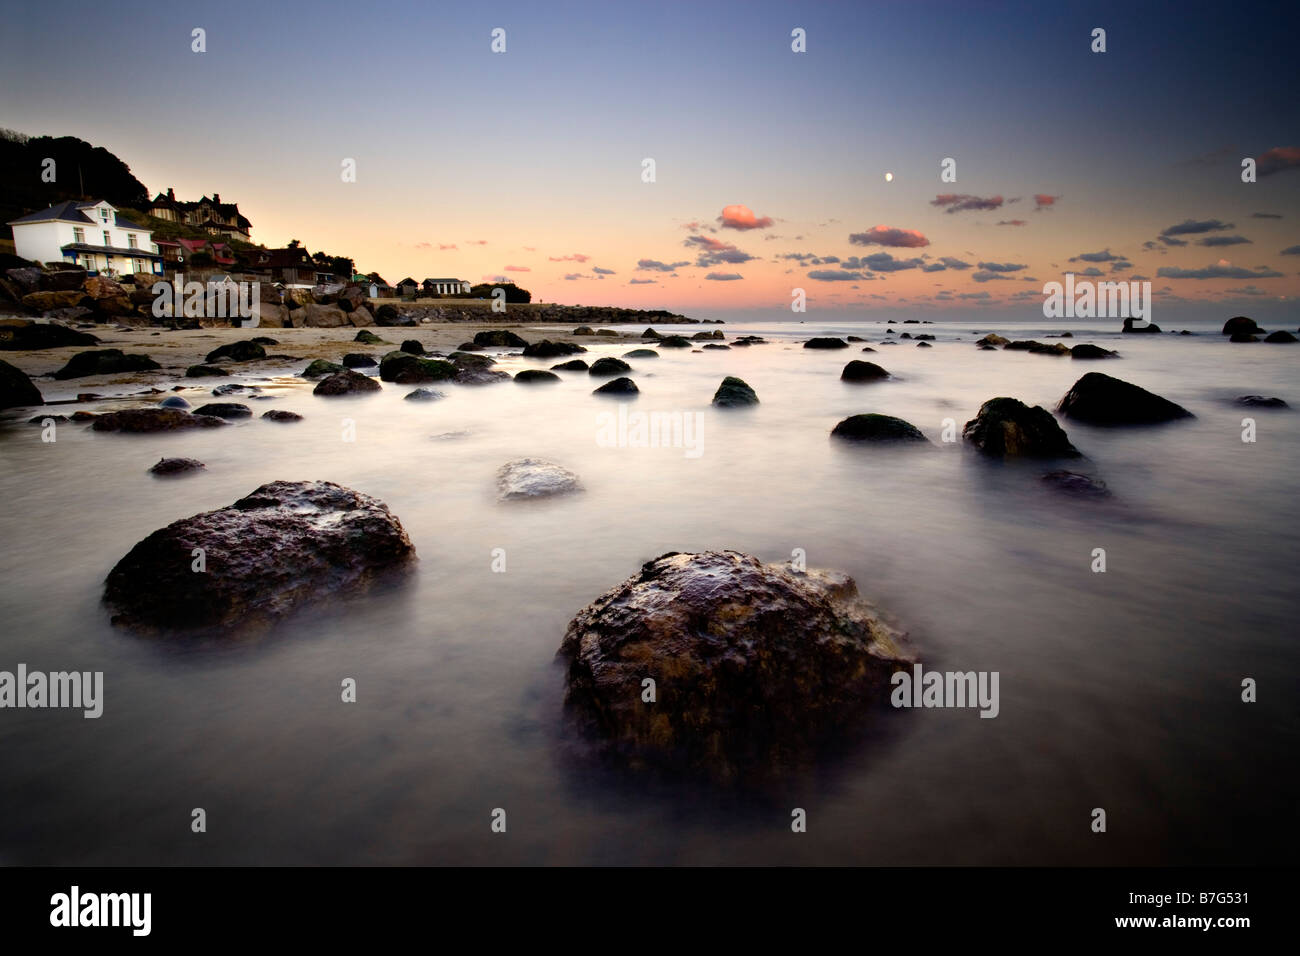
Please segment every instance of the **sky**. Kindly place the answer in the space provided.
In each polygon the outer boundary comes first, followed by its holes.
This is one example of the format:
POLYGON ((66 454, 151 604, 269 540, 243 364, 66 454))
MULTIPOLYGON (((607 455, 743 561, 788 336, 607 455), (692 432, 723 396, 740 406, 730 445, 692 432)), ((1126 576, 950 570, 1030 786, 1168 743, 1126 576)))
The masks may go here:
POLYGON ((879 315, 922 309, 951 314, 1042 317, 1043 283, 1075 276, 1152 282, 1153 317, 1241 312, 1300 326, 1300 113, 1294 51, 1300 16, 1283 4, 865 3, 299 3, 83 3, 73 0, 7 18, 0 46, 0 126, 33 135, 73 135, 114 151, 153 194, 172 186, 181 200, 219 193, 253 222, 252 239, 275 248, 294 238, 396 282, 405 276, 517 282, 545 302, 787 315, 800 288, 810 311, 879 315), (1257 160, 1256 182, 1241 181, 1244 158, 1257 160), (1092 52, 1094 28, 1105 29, 1106 52, 1092 52), (194 29, 205 30, 205 52, 193 51, 194 29), (793 30, 804 30, 806 51, 794 52, 793 30), (951 158, 955 182, 941 179, 943 160, 951 158), (504 53, 492 49, 496 29, 504 30, 504 53))

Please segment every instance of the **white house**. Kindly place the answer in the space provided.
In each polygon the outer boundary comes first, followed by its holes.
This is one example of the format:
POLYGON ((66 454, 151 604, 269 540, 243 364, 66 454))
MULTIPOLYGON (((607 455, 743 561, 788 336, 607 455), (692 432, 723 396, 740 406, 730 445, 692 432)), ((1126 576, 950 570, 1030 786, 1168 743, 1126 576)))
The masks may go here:
POLYGON ((15 253, 22 258, 43 263, 63 262, 82 265, 88 272, 127 275, 139 272, 162 274, 162 256, 151 238, 151 231, 122 217, 110 203, 102 201, 68 201, 19 218, 8 223, 13 229, 15 253))

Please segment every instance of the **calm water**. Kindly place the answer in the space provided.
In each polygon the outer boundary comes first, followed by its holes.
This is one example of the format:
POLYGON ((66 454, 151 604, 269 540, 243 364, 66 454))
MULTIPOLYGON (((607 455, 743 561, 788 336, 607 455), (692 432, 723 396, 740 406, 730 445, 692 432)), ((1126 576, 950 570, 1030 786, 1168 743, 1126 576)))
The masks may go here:
MULTIPOLYGON (((633 361, 641 411, 702 413, 702 453, 598 445, 596 414, 618 406, 589 395, 596 382, 579 373, 550 388, 448 386, 441 403, 404 403, 405 386, 358 400, 319 399, 298 384, 253 407, 299 410, 307 420, 286 426, 257 421, 186 435, 120 436, 62 425, 53 445, 11 414, 0 427, 3 551, 0 555, 0 668, 104 670, 105 715, 85 721, 78 712, 0 710, 0 863, 731 863, 932 864, 1289 862, 1295 849, 1297 650, 1298 413, 1233 408, 1232 396, 1263 392, 1300 405, 1299 347, 1230 346, 1217 333, 1192 337, 1098 335, 1087 322, 1014 330, 1019 339, 1071 327, 1080 340, 1122 349, 1124 360, 1101 363, 973 348, 971 332, 996 330, 980 322, 888 327, 939 336, 934 348, 878 347, 877 355, 799 349, 802 339, 825 331, 882 340, 885 324, 832 325, 725 325, 727 337, 757 331, 773 344, 633 361), (910 633, 912 648, 933 668, 1001 672, 1001 716, 983 721, 971 709, 886 713, 820 773, 771 791, 730 794, 598 768, 582 756, 560 718, 564 674, 553 658, 567 622, 579 608, 663 551, 734 548, 776 561, 803 547, 810 565, 845 570, 910 633), (401 518, 421 558, 405 586, 297 617, 269 638, 236 645, 152 642, 112 629, 99 601, 106 572, 140 538, 176 518, 223 506, 271 479, 328 479, 381 498, 401 518), (1072 501, 1041 488, 1042 466, 993 466, 940 439, 946 417, 962 426, 986 399, 1004 394, 1049 407, 1087 370, 1104 370, 1186 405, 1198 418, 1161 427, 1107 431, 1066 422, 1069 436, 1115 493, 1108 503, 1072 501), (507 460, 525 455, 554 459, 582 476, 586 492, 549 502, 496 502, 493 473, 507 460), (920 427, 937 447, 903 454, 834 446, 827 435, 841 417, 870 410, 900 416, 920 427), (763 400, 757 409, 723 413, 708 404, 724 374, 743 376, 763 400), (839 383, 839 369, 854 356, 882 363, 897 380, 864 387, 839 383), (154 480, 144 470, 164 454, 200 458, 208 470, 181 480, 154 480), (1239 702, 1242 677, 1259 680, 1259 703, 1239 702), (790 808, 807 809, 809 832, 790 834, 790 808), (207 809, 208 834, 190 833, 191 808, 207 809), (359 702, 339 702, 342 678, 357 678, 359 702), (1091 808, 1107 809, 1108 833, 1090 833, 1091 808), (494 807, 507 809, 508 834, 489 832, 494 807), (1258 442, 1240 441, 1244 416, 1258 420, 1258 442), (1095 547, 1107 549, 1107 574, 1089 571, 1095 547), (506 549, 507 572, 491 572, 492 549, 506 549), (343 417, 356 420, 356 442, 341 441, 343 417)), ((593 344, 588 360, 632 347, 593 344)), ((512 358, 509 371, 555 363, 512 358)))

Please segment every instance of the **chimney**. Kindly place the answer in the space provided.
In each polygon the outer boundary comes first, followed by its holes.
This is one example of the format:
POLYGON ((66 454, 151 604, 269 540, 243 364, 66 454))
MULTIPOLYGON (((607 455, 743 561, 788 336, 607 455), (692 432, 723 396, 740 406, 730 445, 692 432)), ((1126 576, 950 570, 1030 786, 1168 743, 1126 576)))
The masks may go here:
POLYGON ((173 201, 175 200, 174 194, 174 190, 172 187, 168 187, 167 196, 168 200, 173 201))
POLYGON ((213 192, 213 205, 220 205, 220 200, 219 193, 213 192))

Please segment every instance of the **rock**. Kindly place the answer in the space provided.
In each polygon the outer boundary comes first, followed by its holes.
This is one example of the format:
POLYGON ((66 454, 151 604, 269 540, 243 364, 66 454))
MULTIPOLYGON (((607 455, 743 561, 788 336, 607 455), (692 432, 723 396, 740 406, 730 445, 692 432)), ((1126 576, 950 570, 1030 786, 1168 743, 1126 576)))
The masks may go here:
POLYGON ((639 394, 639 390, 632 379, 627 377, 618 377, 595 389, 592 394, 597 395, 608 395, 623 396, 639 394))
POLYGON ((266 352, 262 345, 251 341, 239 341, 223 345, 209 352, 205 358, 205 363, 213 363, 223 359, 235 362, 240 362, 266 358, 266 352))
POLYGON ((899 339, 907 339, 909 340, 913 338, 912 333, 904 331, 899 337, 899 339))
POLYGON ((875 443, 929 443, 921 431, 906 421, 890 416, 873 413, 854 415, 839 422, 832 431, 832 436, 853 441, 867 441, 875 443))
POLYGON ((35 292, 39 290, 43 274, 41 269, 35 265, 5 269, 5 276, 25 293, 35 292))
POLYGON ((58 323, 17 320, 11 323, 7 321, 0 323, 0 351, 35 350, 73 346, 94 345, 99 343, 99 339, 91 334, 74 330, 58 323))
POLYGON ((660 336, 657 343, 660 348, 690 348, 690 341, 683 336, 675 335, 660 336))
POLYGON ((448 360, 459 369, 472 369, 489 368, 496 364, 496 360, 489 356, 468 352, 457 351, 448 356, 448 360))
POLYGON ((270 301, 259 300, 253 308, 249 318, 256 318, 256 327, 273 328, 283 328, 291 325, 288 309, 281 305, 270 301))
POLYGON ((298 375, 300 377, 309 379, 320 378, 342 371, 343 366, 323 359, 317 359, 312 361, 306 369, 298 375))
POLYGON ((1232 343, 1252 343, 1260 341, 1258 336, 1244 332, 1238 332, 1232 334, 1228 340, 1232 343))
POLYGON ((230 374, 228 370, 220 367, 208 365, 193 365, 186 369, 186 378, 217 377, 225 377, 230 374))
POLYGON ((1057 343, 1047 344, 1037 343, 1028 350, 1033 354, 1041 354, 1062 355, 1071 354, 1071 348, 1062 343, 1057 343))
POLYGON ((249 341, 256 345, 265 346, 277 346, 280 344, 278 340, 267 336, 260 336, 250 339, 249 341))
POLYGON ((552 366, 552 371, 587 371, 589 367, 586 361, 579 359, 574 359, 552 366))
POLYGON ((725 344, 715 343, 709 343, 702 346, 703 350, 730 350, 730 346, 725 344))
POLYGON ((146 355, 138 354, 125 354, 119 349, 106 349, 78 353, 69 360, 65 366, 54 374, 54 379, 63 380, 94 375, 119 374, 160 369, 161 366, 146 355))
POLYGON ((1285 408, 1289 407, 1288 403, 1281 399, 1276 397, 1267 398, 1260 395, 1247 395, 1236 398, 1235 403, 1241 405, 1250 407, 1285 408))
POLYGON ((81 423, 91 421, 98 417, 94 414, 83 410, 75 412, 69 417, 72 422, 81 423))
POLYGON ((369 345, 388 344, 385 340, 373 333, 364 329, 356 334, 354 341, 360 343, 369 345))
POLYGON ((713 395, 712 404, 719 407, 742 407, 756 405, 760 403, 755 391, 750 385, 740 378, 732 376, 726 376, 713 395))
POLYGON ((1063 470, 1057 470, 1043 475, 1041 479, 1062 491, 1073 496, 1089 498, 1108 498, 1111 494, 1105 482, 1085 475, 1063 470))
POLYGON ((555 372, 535 369, 526 369, 517 373, 514 377, 514 381, 521 384, 540 384, 557 383, 562 380, 555 372))
POLYGON ((978 346, 979 350, 990 351, 995 351, 997 350, 993 345, 983 344, 978 346))
POLYGON ((445 393, 431 389, 422 387, 414 390, 405 395, 404 399, 410 401, 431 401, 445 398, 445 393))
POLYGON ((1063 338, 1073 338, 1073 333, 1069 331, 1062 331, 1058 337, 1063 338))
POLYGON ((663 554, 579 612, 569 624, 557 655, 567 663, 565 708, 606 754, 636 766, 649 764, 701 774, 720 782, 780 776, 809 765, 827 745, 852 734, 867 711, 886 709, 892 673, 910 659, 900 650, 900 635, 882 621, 875 608, 859 597, 854 581, 846 575, 819 571, 800 572, 734 551, 663 554), (653 677, 661 689, 655 705, 642 702, 643 680, 653 677))
POLYGON ((1057 411, 1070 418, 1097 425, 1138 424, 1156 423, 1195 416, 1182 407, 1142 388, 1098 372, 1091 372, 1080 378, 1058 404, 1057 411))
POLYGON ((863 343, 869 341, 861 337, 853 335, 846 336, 846 341, 850 343, 863 343))
POLYGON ((71 421, 67 416, 60 414, 39 414, 27 420, 29 424, 35 424, 44 426, 47 421, 52 421, 56 423, 63 423, 71 421))
POLYGON ((603 357, 598 359, 590 366, 589 374, 593 376, 605 376, 618 375, 631 371, 631 365, 619 359, 610 357, 603 357))
POLYGON ((311 327, 335 328, 350 324, 345 312, 336 305, 325 305, 314 303, 309 303, 304 306, 305 315, 303 326, 311 327))
POLYGON ((416 322, 414 318, 407 314, 401 312, 394 306, 390 304, 378 306, 374 318, 374 325, 382 327, 414 326, 416 322))
POLYGON ((844 368, 841 375, 841 381, 857 383, 884 380, 890 377, 889 373, 881 367, 873 363, 859 360, 852 360, 844 368))
POLYGON ((1069 350, 1073 359, 1085 360, 1115 358, 1120 357, 1116 351, 1109 350, 1090 344, 1079 344, 1074 346, 1069 350))
POLYGON ((834 349, 847 348, 849 344, 840 338, 832 337, 816 337, 804 342, 803 347, 807 349, 834 349))
POLYGON ((348 369, 377 366, 378 363, 369 355, 358 353, 348 353, 343 356, 342 363, 343 367, 348 369))
POLYGON ((297 413, 285 410, 271 410, 262 414, 261 418, 272 422, 283 423, 288 423, 297 422, 303 420, 303 416, 297 413))
POLYGON ((126 293, 121 284, 105 275, 90 276, 84 280, 83 287, 86 294, 95 300, 124 297, 126 293))
POLYGON ((652 328, 647 328, 641 335, 642 338, 659 339, 663 337, 662 335, 652 328))
POLYGON ((22 298, 21 303, 28 308, 44 312, 81 306, 83 302, 93 304, 93 300, 89 299, 81 290, 67 290, 65 291, 43 291, 25 294, 22 298))
POLYGON ((1288 331, 1279 330, 1271 333, 1266 336, 1263 341, 1266 343, 1272 343, 1276 344, 1297 342, 1297 337, 1288 331))
POLYGON ((211 394, 215 397, 221 397, 233 394, 239 394, 247 391, 252 392, 261 391, 257 386, 248 386, 236 383, 229 383, 212 389, 211 394))
POLYGON ((486 348, 471 341, 460 344, 462 345, 458 346, 458 351, 465 352, 472 352, 481 351, 486 348))
POLYGON ((455 383, 465 385, 484 385, 511 380, 511 375, 507 372, 481 368, 473 368, 468 367, 457 369, 452 379, 455 383))
POLYGON ((1043 347, 1043 344, 1034 340, 1018 340, 1007 343, 1004 347, 1005 350, 1018 350, 1029 351, 1037 347, 1043 347))
POLYGON ((529 343, 515 333, 508 330, 489 330, 476 333, 473 340, 474 344, 485 347, 501 347, 524 348, 528 347, 529 343))
POLYGON ((404 340, 401 344, 400 351, 417 356, 422 356, 426 353, 423 346, 418 340, 404 340))
POLYGON ((578 354, 586 352, 584 347, 574 344, 553 342, 549 340, 542 341, 527 345, 523 349, 523 355, 527 357, 550 358, 578 354))
POLYGON ((155 407, 143 409, 130 409, 96 416, 91 427, 95 431, 133 433, 150 433, 191 429, 220 427, 228 424, 220 418, 206 415, 192 414, 179 409, 155 407))
POLYGON ((555 463, 535 458, 525 458, 511 461, 497 471, 497 482, 499 498, 504 500, 547 497, 583 490, 578 476, 555 463))
POLYGON ((194 411, 194 416, 211 416, 226 420, 248 418, 252 416, 251 409, 246 405, 240 403, 222 402, 204 404, 194 411))
POLYGON ((330 482, 275 482, 259 486, 252 494, 224 508, 175 521, 137 544, 109 573, 103 599, 116 610, 112 623, 146 631, 162 629, 213 630, 273 622, 309 601, 354 591, 373 583, 382 572, 402 567, 415 558, 415 550, 397 518, 378 500, 330 482), (202 549, 206 567, 204 574, 191 571, 194 549, 202 549))
POLYGON ((921 333, 914 336, 915 340, 920 341, 934 341, 937 339, 934 335, 926 333, 921 333))
POLYGON ((873 353, 877 350, 869 346, 865 346, 861 351, 865 353, 873 353))
POLYGON ((1222 334, 1230 336, 1239 333, 1254 334, 1263 332, 1253 319, 1243 316, 1236 316, 1226 321, 1222 329, 1222 334))
POLYGON ((636 348, 624 354, 622 358, 640 359, 655 358, 659 358, 659 353, 653 349, 645 348, 636 348))
POLYGON ((1143 326, 1137 326, 1133 324, 1138 320, 1130 317, 1123 320, 1122 333, 1139 333, 1160 334, 1162 331, 1158 325, 1150 322, 1143 326))
POLYGON ((187 400, 180 396, 176 395, 172 395, 159 402, 159 407, 182 409, 188 409, 192 406, 187 400))
POLYGON ((323 396, 336 396, 360 394, 381 391, 382 387, 379 382, 363 374, 345 368, 321 380, 313 390, 313 394, 323 396))
POLYGON ((449 379, 455 375, 456 367, 453 363, 441 360, 421 358, 401 351, 392 351, 383 356, 380 362, 380 377, 384 381, 400 384, 418 384, 449 379))
POLYGON ((159 476, 173 476, 191 473, 205 468, 205 464, 193 458, 163 458, 157 463, 148 469, 149 473, 159 476))
POLYGON ((1030 407, 1013 398, 1001 397, 986 401, 979 410, 976 417, 965 424, 962 436, 984 455, 997 458, 1069 458, 1082 457, 1050 412, 1039 406, 1030 407))
POLYGON ((619 337, 620 333, 616 330, 603 328, 595 331, 595 335, 609 337, 619 337))
POLYGON ((576 336, 591 336, 595 335, 595 331, 590 326, 580 326, 572 331, 571 335, 576 336))
POLYGON ((0 409, 16 407, 44 405, 44 400, 39 390, 24 372, 7 362, 0 360, 0 409))
POLYGON ((714 340, 721 340, 726 338, 721 330, 712 330, 710 331, 701 331, 692 335, 691 339, 695 341, 714 340))
POLYGON ((928 348, 932 347, 931 342, 922 341, 916 343, 917 347, 923 347, 928 348))

